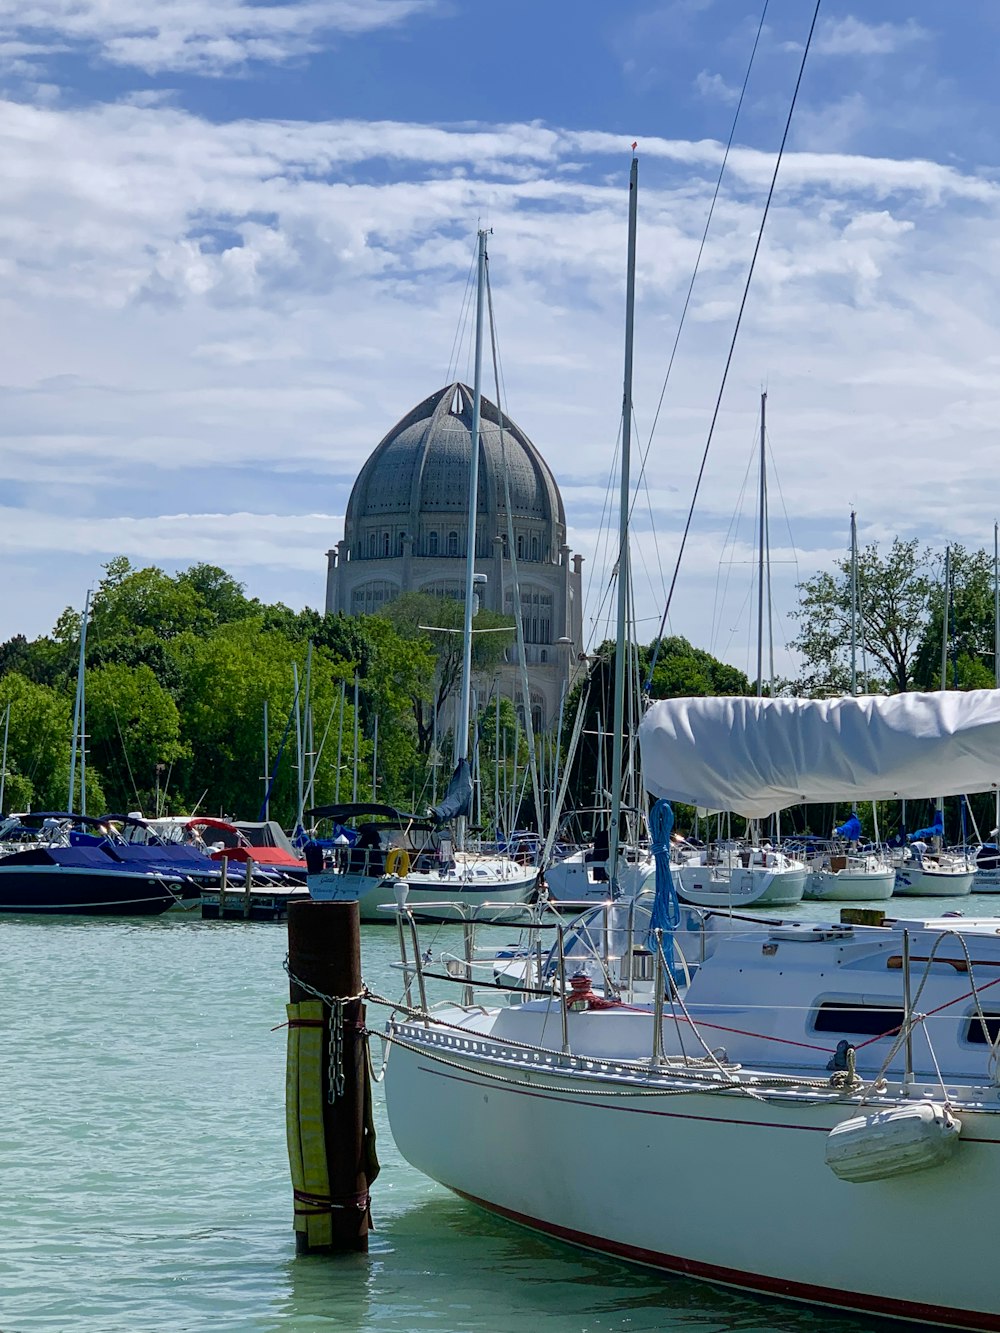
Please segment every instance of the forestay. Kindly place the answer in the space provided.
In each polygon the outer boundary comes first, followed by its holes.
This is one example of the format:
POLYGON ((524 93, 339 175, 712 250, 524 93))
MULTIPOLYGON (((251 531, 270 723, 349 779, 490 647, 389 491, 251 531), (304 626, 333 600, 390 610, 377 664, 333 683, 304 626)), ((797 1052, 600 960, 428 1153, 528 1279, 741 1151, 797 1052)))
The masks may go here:
POLYGON ((944 796, 993 789, 1000 783, 1000 689, 965 692, 936 692, 819 700, 730 697, 680 698, 655 702, 643 717, 639 731, 645 786, 655 796, 759 818, 798 803, 944 796))

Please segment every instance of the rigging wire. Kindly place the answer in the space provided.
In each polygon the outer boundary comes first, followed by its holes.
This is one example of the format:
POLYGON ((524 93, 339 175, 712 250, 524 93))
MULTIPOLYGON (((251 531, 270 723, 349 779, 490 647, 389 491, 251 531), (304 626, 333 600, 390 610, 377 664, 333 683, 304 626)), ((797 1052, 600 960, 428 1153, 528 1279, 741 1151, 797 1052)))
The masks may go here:
POLYGON ((719 195, 727 166, 767 12, 769 0, 765 0, 732 123, 709 208, 670 354, 653 420, 642 456, 636 484, 636 492, 645 478, 646 466, 684 327, 719 195))
POLYGON ((458 373, 459 349, 463 331, 468 326, 473 286, 472 276, 477 264, 478 254, 474 249, 467 276, 466 282, 447 366, 446 383, 451 383, 458 373))
POLYGON ((819 15, 822 0, 816 0, 814 10, 786 120, 744 288, 718 394, 716 400, 690 506, 685 524, 656 643, 651 659, 646 684, 647 693, 659 653, 660 643, 669 612, 690 530, 696 504, 704 474, 739 333, 769 214, 799 92, 819 15))

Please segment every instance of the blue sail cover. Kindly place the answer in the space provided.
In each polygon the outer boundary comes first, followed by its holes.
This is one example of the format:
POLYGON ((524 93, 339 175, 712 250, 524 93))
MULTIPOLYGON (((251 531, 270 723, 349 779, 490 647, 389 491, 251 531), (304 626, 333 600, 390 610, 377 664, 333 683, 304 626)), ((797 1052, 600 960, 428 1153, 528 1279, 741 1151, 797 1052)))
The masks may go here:
POLYGON ((936 810, 933 825, 917 830, 908 836, 908 841, 937 837, 944 837, 943 812, 936 810))
POLYGON ((674 813, 669 803, 664 798, 656 801, 650 813, 649 820, 655 866, 655 893, 647 939, 650 949, 655 952, 656 942, 654 931, 661 930, 664 961, 673 973, 674 964, 673 934, 680 922, 680 909, 670 867, 670 837, 674 824, 674 813))
POLYGON ((431 809, 430 816, 439 825, 470 813, 473 789, 470 767, 468 761, 463 759, 458 764, 453 774, 444 798, 439 804, 431 809))
POLYGON ((862 835, 862 829, 860 821, 857 815, 853 815, 841 825, 834 828, 834 835, 845 839, 849 841, 859 841, 862 835))

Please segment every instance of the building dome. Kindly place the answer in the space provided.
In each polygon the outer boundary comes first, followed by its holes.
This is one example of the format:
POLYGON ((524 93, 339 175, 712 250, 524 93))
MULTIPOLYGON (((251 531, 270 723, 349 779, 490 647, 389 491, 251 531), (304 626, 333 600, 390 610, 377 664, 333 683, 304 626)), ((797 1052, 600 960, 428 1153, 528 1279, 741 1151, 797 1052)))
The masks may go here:
MULTIPOLYGON (((352 559, 381 558, 402 553, 405 541, 416 555, 464 555, 466 550, 469 473, 473 414, 473 391, 457 381, 437 391, 412 410, 386 435, 364 465, 353 487, 346 514, 345 540, 352 559)), ((565 539, 565 515, 560 494, 549 468, 524 432, 506 416, 502 432, 497 407, 484 397, 481 401, 477 555, 489 556, 494 538, 506 536, 504 471, 509 479, 512 515, 521 558, 554 561, 565 539)))
MULTIPOLYGON (((384 437, 361 468, 347 505, 344 538, 328 551, 326 608, 330 613, 375 615, 396 599, 411 592, 458 598, 465 597, 469 527, 468 498, 474 391, 458 381, 440 389, 414 408, 384 437)), ((515 595, 519 604, 533 717, 539 727, 558 717, 573 664, 572 646, 582 643, 581 556, 572 554, 567 544, 565 511, 554 477, 533 443, 505 414, 501 431, 498 407, 482 397, 474 561, 480 605, 512 618, 515 595), (510 523, 506 510, 506 488, 510 495, 510 523)), ((512 646, 496 674, 499 689, 523 706, 518 646, 512 646)))

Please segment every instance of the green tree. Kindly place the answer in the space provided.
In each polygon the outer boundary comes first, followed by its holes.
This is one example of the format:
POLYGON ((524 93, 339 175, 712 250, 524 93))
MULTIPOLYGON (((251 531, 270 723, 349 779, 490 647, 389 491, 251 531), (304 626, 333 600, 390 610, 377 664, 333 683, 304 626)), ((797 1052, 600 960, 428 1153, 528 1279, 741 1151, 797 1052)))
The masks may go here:
POLYGON ((144 664, 133 667, 113 662, 86 673, 86 717, 91 760, 103 774, 107 798, 116 810, 137 807, 148 810, 156 809, 156 791, 169 787, 173 767, 178 761, 190 757, 190 747, 181 741, 181 718, 173 697, 160 685, 150 667, 144 664))
MULTIPOLYGON (((950 547, 951 591, 949 601, 947 688, 972 689, 994 686, 994 608, 993 557, 982 550, 970 552, 960 545, 950 547)), ((934 559, 928 618, 924 625, 913 673, 914 687, 921 689, 940 689, 943 634, 945 556, 943 552, 934 559)))
MULTIPOLYGON (((405 593, 381 613, 402 637, 413 643, 429 646, 434 656, 433 689, 429 695, 424 685, 410 696, 421 754, 429 755, 436 724, 440 725, 445 703, 459 691, 463 648, 464 602, 451 598, 439 598, 429 593, 405 593)), ((481 608, 475 616, 472 652, 472 668, 475 675, 488 682, 514 642, 516 631, 510 618, 481 608)))
MULTIPOLYGON (((861 652, 881 670, 872 683, 896 693, 913 687, 916 661, 926 629, 929 606, 934 586, 931 551, 919 549, 916 541, 903 541, 895 537, 889 552, 883 555, 875 542, 859 551, 858 574, 860 613, 857 629, 859 675, 861 670, 861 652)), ((799 607, 791 613, 800 623, 799 637, 792 644, 802 655, 805 671, 796 685, 799 694, 844 693, 850 688, 851 598, 851 567, 849 557, 837 562, 835 573, 823 572, 799 584, 799 607)))

